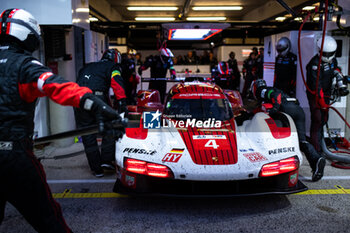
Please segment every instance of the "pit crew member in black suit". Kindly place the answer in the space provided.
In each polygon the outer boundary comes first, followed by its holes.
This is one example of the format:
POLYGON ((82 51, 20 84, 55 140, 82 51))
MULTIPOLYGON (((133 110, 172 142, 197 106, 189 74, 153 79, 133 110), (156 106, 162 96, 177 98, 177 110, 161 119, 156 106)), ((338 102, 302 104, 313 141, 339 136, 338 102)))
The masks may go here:
POLYGON ((275 60, 275 74, 273 87, 278 88, 291 97, 296 97, 296 80, 297 60, 297 56, 291 52, 291 44, 290 40, 286 37, 282 37, 277 43, 276 48, 278 54, 275 60))
POLYGON ((176 78, 176 73, 174 68, 173 65, 172 57, 174 57, 173 53, 167 48, 161 48, 160 53, 160 55, 153 56, 149 56, 145 61, 141 67, 140 65, 138 72, 141 77, 143 71, 149 68, 150 68, 151 75, 151 79, 149 85, 149 89, 154 89, 159 91, 162 103, 164 100, 166 89, 166 83, 167 85, 166 78, 168 68, 170 72, 170 76, 171 80, 176 78))
MULTIPOLYGON (((330 36, 325 36, 322 58, 321 59, 319 80, 316 88, 317 77, 320 54, 316 54, 309 62, 306 67, 307 71, 307 84, 310 91, 307 89, 307 95, 310 108, 311 116, 310 141, 317 151, 321 152, 322 150, 320 145, 324 126, 328 120, 328 107, 330 103, 330 98, 333 91, 337 91, 339 96, 345 96, 350 94, 344 81, 344 77, 338 65, 335 55, 337 47, 336 41, 330 36)), ((322 38, 317 41, 317 46, 320 51, 322 38)))
POLYGON ((0 161, 0 225, 3 220, 6 202, 10 202, 24 217, 33 227, 38 232, 45 233, 49 232, 54 233, 72 232, 64 220, 60 206, 53 198, 49 187, 46 181, 46 177, 43 167, 34 154, 32 138, 34 126, 34 114, 37 98, 47 96, 58 104, 83 108, 93 114, 102 116, 107 120, 120 119, 120 115, 102 101, 94 96, 89 88, 78 86, 75 82, 70 82, 55 74, 31 55, 40 46, 40 28, 34 17, 27 11, 20 9, 8 9, 1 13, 0 18, 1 23, 0 32, 0 161))
MULTIPOLYGON (((109 92, 110 88, 112 88, 115 97, 119 103, 120 107, 120 112, 126 112, 126 99, 120 65, 121 61, 121 55, 119 51, 115 49, 109 49, 104 52, 100 61, 89 63, 80 70, 76 81, 80 86, 84 86, 90 88, 95 96, 110 105, 109 92)), ((82 139, 89 166, 91 170, 96 177, 104 177, 104 170, 114 170, 115 150, 115 139, 108 136, 102 137, 101 152, 98 145, 97 138, 97 134, 88 135, 82 136, 82 139)), ((96 124, 97 122, 96 116, 79 108, 75 108, 74 110, 77 127, 80 128, 91 126, 96 124)))

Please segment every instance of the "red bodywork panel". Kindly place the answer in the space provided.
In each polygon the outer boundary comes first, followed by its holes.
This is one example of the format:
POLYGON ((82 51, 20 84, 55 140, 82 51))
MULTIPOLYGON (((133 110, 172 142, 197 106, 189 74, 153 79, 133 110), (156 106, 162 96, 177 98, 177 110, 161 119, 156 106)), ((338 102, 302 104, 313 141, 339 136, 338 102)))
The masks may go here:
POLYGON ((189 152, 194 163, 200 165, 224 165, 233 164, 237 163, 237 144, 234 119, 228 120, 230 121, 225 121, 220 129, 211 129, 189 128, 179 128, 178 130, 189 152))
POLYGON ((271 118, 265 120, 274 138, 279 139, 281 139, 289 137, 291 135, 291 131, 290 127, 278 127, 276 124, 275 120, 271 118))

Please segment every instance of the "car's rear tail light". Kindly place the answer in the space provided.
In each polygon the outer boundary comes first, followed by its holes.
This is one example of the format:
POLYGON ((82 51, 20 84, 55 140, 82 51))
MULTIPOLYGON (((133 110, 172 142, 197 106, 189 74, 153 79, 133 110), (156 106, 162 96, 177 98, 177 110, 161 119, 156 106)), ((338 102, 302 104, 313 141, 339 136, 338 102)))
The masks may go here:
POLYGON ((281 160, 271 163, 263 165, 259 175, 261 177, 265 177, 278 175, 284 173, 285 173, 296 170, 299 168, 299 160, 296 156, 281 160))
POLYGON ((174 177, 172 172, 167 166, 159 164, 151 163, 139 160, 127 158, 124 163, 124 166, 127 171, 134 173, 163 178, 170 178, 174 177))

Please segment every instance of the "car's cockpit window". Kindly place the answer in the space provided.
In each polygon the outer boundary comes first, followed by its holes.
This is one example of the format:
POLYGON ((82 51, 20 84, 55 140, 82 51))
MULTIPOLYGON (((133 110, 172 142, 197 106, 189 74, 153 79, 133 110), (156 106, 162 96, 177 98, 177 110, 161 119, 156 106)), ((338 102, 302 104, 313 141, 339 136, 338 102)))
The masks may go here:
POLYGON ((167 103, 164 110, 164 114, 172 118, 181 120, 188 118, 205 120, 208 119, 213 118, 216 120, 220 120, 222 121, 231 119, 233 117, 233 113, 230 105, 228 99, 205 99, 199 98, 201 99, 170 99, 167 103))

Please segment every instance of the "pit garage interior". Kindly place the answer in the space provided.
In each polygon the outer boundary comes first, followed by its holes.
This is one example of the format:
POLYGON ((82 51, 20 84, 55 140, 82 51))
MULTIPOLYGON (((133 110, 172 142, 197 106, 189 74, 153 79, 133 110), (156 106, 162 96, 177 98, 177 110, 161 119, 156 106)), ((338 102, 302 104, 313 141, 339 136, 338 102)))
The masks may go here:
MULTIPOLYGON (((175 57, 185 57, 190 50, 200 56, 211 51, 218 62, 229 60, 229 52, 235 52, 239 70, 242 72, 244 59, 247 59, 253 47, 264 48, 263 78, 268 85, 272 85, 274 78, 274 65, 277 54, 275 46, 278 40, 283 37, 288 37, 292 43, 291 51, 298 55, 296 96, 306 115, 307 136, 309 136, 310 114, 300 65, 300 58, 305 72, 307 62, 317 53, 316 41, 321 38, 326 24, 326 34, 334 37, 338 43, 337 59, 344 75, 349 75, 350 35, 350 0, 328 0, 328 20, 324 19, 326 1, 290 0, 229 0, 220 0, 215 2, 207 0, 171 0, 167 1, 155 0, 33 0, 29 1, 13 0, 1 2, 0 11, 10 8, 22 8, 32 13, 41 26, 42 38, 41 48, 34 54, 41 62, 66 79, 75 82, 78 71, 88 63, 98 61, 107 48, 117 48, 121 53, 134 54, 139 53, 143 62, 148 56, 159 54, 158 48, 164 41, 175 57), (223 30, 205 40, 189 38, 176 40, 169 37, 169 29, 209 29, 218 28, 223 30)), ((99 180, 91 175, 79 136, 56 140, 36 148, 36 155, 40 158, 45 168, 50 186, 59 202, 67 194, 75 192, 84 198, 86 193, 91 192, 99 197, 120 198, 111 194, 115 173, 99 180), (75 187, 81 180, 92 186, 83 186, 75 187)), ((310 169, 305 158, 299 176, 311 190, 307 199, 299 203, 295 194, 287 203, 284 197, 278 200, 268 198, 259 213, 272 215, 275 210, 271 206, 282 201, 275 218, 292 217, 285 212, 295 201, 298 208, 291 211, 308 211, 301 206, 313 207, 310 203, 317 202, 318 209, 310 212, 315 220, 318 215, 338 223, 336 232, 347 232, 350 226, 348 212, 350 208, 347 202, 348 196, 341 196, 338 203, 333 205, 330 199, 337 195, 350 193, 349 181, 350 175, 349 170, 331 166, 331 161, 327 162, 325 178, 316 184, 310 181, 310 169), (328 195, 324 204, 319 200, 328 195)), ((76 129, 73 108, 59 105, 45 97, 38 100, 35 115, 35 139, 76 129)), ((344 121, 350 122, 349 95, 338 99, 333 105, 345 119, 343 121, 334 111, 330 112, 328 126, 325 130, 325 137, 344 138, 350 141, 350 129, 344 121)), ((135 216, 135 212, 121 212, 128 217, 135 217, 136 226, 119 226, 122 232, 143 232, 146 223, 148 228, 145 232, 183 232, 178 225, 168 221, 167 216, 184 222, 182 217, 170 215, 161 210, 165 217, 158 217, 173 228, 165 230, 158 222, 152 229, 152 220, 146 217, 135 216)), ((211 65, 198 63, 174 65, 177 80, 167 83, 167 91, 176 83, 189 76, 211 77, 211 65)), ((102 223, 84 225, 75 211, 66 213, 75 232, 120 232, 105 222, 109 214, 97 218, 102 223)), ((0 227, 0 232, 34 232, 13 207, 7 207, 7 220, 0 227), (16 226, 18 217, 20 222, 16 226)), ((217 224, 200 229, 201 221, 196 221, 193 226, 187 221, 188 232, 195 232, 199 229, 204 232, 237 232, 237 229, 223 228, 217 224)), ((305 228, 298 228, 287 227, 285 232, 294 232, 298 229, 308 232, 331 232, 332 227, 323 222, 315 230, 304 221, 306 214, 301 214, 300 221, 304 222, 305 228)), ((248 211, 255 206, 246 199, 241 199, 246 208, 229 201, 228 207, 237 208, 237 213, 228 211, 235 216, 240 216, 238 210, 249 213, 245 216, 256 218, 260 216, 248 211)), ((248 226, 248 219, 240 222, 246 227, 240 227, 238 232, 279 232, 284 229, 281 225, 271 229, 263 227, 263 222, 257 224, 262 227, 260 231, 248 226)), ((147 215, 147 207, 153 214, 170 200, 157 201, 148 199, 150 204, 142 207, 142 214, 147 215)), ((150 70, 143 71, 137 90, 147 89, 150 70)), ((144 202, 138 199, 134 203, 124 202, 117 207, 122 208, 129 204, 135 209, 144 202)), ((195 215, 203 211, 200 201, 195 200, 195 215)), ((178 200, 175 202, 184 213, 187 207, 178 200)), ((97 213, 103 212, 96 203, 87 208, 96 209, 97 213)), ((204 215, 211 221, 219 221, 205 211, 204 215)), ((63 212, 75 203, 63 203, 63 212)), ((218 207, 225 209, 225 201, 217 201, 218 207)), ((107 210, 113 212, 112 216, 122 217, 108 206, 107 210)), ((265 199, 253 199, 253 203, 261 203, 265 199)), ((171 206, 168 211, 176 211, 177 207, 171 206)), ((240 89, 242 91, 244 80, 242 75, 240 89)), ((226 214, 218 210, 214 210, 220 216, 226 214)), ((192 205, 191 201, 185 201, 186 205, 192 205)), ((71 194, 72 199, 78 197, 71 194)), ((171 77, 168 71, 167 78, 171 77)))

